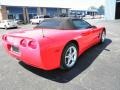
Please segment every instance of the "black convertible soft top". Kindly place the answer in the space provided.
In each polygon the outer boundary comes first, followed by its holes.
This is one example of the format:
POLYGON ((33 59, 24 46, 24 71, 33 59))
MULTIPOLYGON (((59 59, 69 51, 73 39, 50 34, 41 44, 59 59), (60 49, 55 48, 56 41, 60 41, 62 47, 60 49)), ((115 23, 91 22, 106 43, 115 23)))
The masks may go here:
POLYGON ((56 29, 66 30, 70 29, 68 30, 72 29, 76 29, 76 28, 72 22, 72 20, 80 20, 82 19, 75 18, 63 17, 65 18, 61 17, 63 18, 59 17, 55 17, 57 18, 52 18, 46 19, 40 23, 40 24, 35 27, 38 28, 43 28, 56 29))

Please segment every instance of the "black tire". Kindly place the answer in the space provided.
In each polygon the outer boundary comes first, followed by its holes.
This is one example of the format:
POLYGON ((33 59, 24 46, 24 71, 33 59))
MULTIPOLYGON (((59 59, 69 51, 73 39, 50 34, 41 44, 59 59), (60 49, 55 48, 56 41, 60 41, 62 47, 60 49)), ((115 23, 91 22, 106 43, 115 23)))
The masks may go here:
POLYGON ((41 22, 41 20, 40 20, 38 24, 42 23, 41 22))
POLYGON ((100 44, 104 43, 106 38, 106 32, 104 31, 103 30, 100 36, 100 44))
POLYGON ((15 29, 19 28, 17 27, 16 25, 15 29))
POLYGON ((63 70, 68 70, 72 68, 72 66, 73 68, 77 60, 78 54, 78 50, 77 46, 73 43, 70 43, 66 45, 62 53, 61 58, 61 67, 59 67, 63 70), (75 48, 77 52, 76 51, 77 54, 76 59, 73 65, 69 67, 66 63, 66 61, 65 57, 66 53, 70 47, 74 47, 75 48))
POLYGON ((6 25, 4 26, 5 30, 7 30, 7 26, 6 25))
POLYGON ((33 25, 34 23, 31 21, 30 23, 33 25))

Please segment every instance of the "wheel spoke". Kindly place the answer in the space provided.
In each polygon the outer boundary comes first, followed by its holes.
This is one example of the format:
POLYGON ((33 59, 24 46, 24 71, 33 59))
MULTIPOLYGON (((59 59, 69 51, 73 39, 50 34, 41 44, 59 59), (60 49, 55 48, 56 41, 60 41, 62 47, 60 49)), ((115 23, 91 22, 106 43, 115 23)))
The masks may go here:
POLYGON ((77 54, 78 53, 74 50, 75 51, 71 54, 72 56, 77 54))
POLYGON ((66 61, 66 65, 70 65, 70 59, 67 59, 66 61))
POLYGON ((69 60, 69 65, 74 61, 70 60, 69 60))
POLYGON ((71 60, 72 59, 68 59, 66 63, 66 65, 68 65, 69 67, 71 60))
POLYGON ((76 59, 75 55, 73 55, 72 60, 73 61, 77 60, 76 59))
POLYGON ((70 47, 69 50, 70 53, 69 54, 73 53, 72 52, 72 47, 70 47))
POLYGON ((102 35, 102 41, 103 43, 106 37, 105 32, 103 32, 102 35))
POLYGON ((65 58, 69 58, 69 56, 65 56, 65 58))

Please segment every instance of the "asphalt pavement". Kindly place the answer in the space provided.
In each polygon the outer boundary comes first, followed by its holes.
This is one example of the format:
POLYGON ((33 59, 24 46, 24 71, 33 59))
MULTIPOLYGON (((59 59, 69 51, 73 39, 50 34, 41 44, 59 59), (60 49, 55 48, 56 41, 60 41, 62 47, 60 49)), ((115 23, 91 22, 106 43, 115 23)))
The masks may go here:
MULTIPOLYGON (((104 44, 94 46, 88 50, 80 56, 77 63, 75 67, 68 71, 63 71, 59 69, 50 71, 46 71, 29 66, 9 56, 4 50, 1 43, 1 38, 0 41, 0 90, 120 90, 120 20, 113 21, 97 20, 96 20, 92 19, 94 20, 89 20, 87 21, 95 25, 102 26, 102 25, 106 27, 107 33, 107 39, 106 39, 104 44)), ((8 32, 15 31, 18 29, 10 29, 8 30, 0 29, 0 36, 8 32)), ((25 28, 29 29, 35 26, 33 25, 22 25, 18 27, 21 29, 25 28)))

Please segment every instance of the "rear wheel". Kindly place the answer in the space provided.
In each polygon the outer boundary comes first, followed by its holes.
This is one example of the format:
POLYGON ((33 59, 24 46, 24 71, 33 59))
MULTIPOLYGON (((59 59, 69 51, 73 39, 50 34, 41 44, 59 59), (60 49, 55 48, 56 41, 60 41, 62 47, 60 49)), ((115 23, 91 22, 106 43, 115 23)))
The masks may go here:
POLYGON ((64 49, 62 53, 61 62, 61 69, 65 69, 63 70, 68 69, 69 69, 73 67, 75 64, 77 60, 78 55, 77 51, 78 53, 77 46, 73 43, 71 43, 67 45, 64 49))

